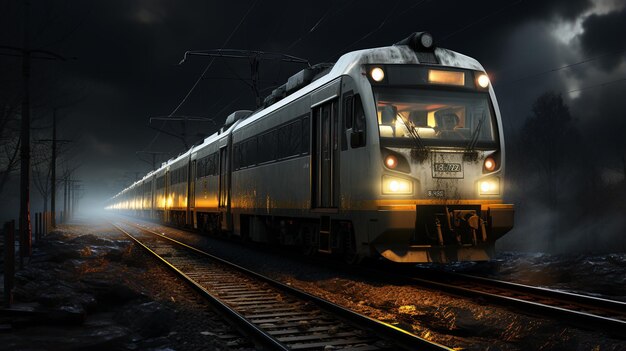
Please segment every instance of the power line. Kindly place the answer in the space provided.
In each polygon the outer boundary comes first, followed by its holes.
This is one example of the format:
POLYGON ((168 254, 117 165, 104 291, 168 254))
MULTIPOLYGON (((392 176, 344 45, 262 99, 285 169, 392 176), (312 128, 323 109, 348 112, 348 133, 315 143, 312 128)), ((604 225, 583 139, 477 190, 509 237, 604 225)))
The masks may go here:
POLYGON ((400 0, 398 0, 394 6, 387 15, 376 28, 367 33, 363 36, 342 49, 323 61, 327 61, 340 54, 344 52, 349 48, 364 40, 380 30, 386 23, 395 11, 400 2, 400 0))
POLYGON ((500 13, 509 8, 522 2, 524 0, 520 0, 510 3, 491 13, 482 17, 477 20, 470 23, 456 30, 445 36, 440 41, 444 41, 457 34, 462 32, 479 23, 487 19, 488 18, 500 13))
POLYGON ((587 90, 592 88, 601 87, 617 83, 624 81, 626 81, 626 77, 619 79, 605 82, 576 89, 568 91, 567 93, 577 92, 580 91, 587 90))
MULTIPOLYGON (((324 22, 335 6, 331 5, 328 9, 312 27, 305 33, 289 45, 287 47, 284 52, 286 52, 299 43, 307 36, 317 30, 322 23, 324 22)), ((352 0, 347 2, 335 12, 332 14, 333 16, 339 13, 352 4, 356 0, 352 0)))
MULTIPOLYGON (((191 88, 179 104, 169 115, 174 115, 185 102, 186 102, 188 98, 195 89, 213 63, 214 59, 207 64, 202 73, 197 79, 191 88)), ((220 50, 224 48, 228 43, 244 21, 256 3, 256 0, 248 9, 238 24, 230 34, 224 43, 221 47, 220 50)))
POLYGON ((603 57, 626 52, 626 50, 621 50, 619 51, 607 52, 596 56, 590 57, 574 63, 568 64, 554 68, 544 71, 532 74, 510 81, 505 81, 501 83, 505 84, 512 83, 516 83, 524 80, 555 72, 573 67, 591 62, 603 57))
MULTIPOLYGON (((216 58, 212 58, 203 70, 201 74, 181 101, 176 107, 169 115, 171 116, 177 113, 180 108, 187 100, 192 93, 198 85, 203 79, 206 73, 212 65, 216 58)), ((255 0, 244 14, 239 22, 235 28, 231 32, 221 47, 222 50, 230 41, 234 35, 240 27, 256 4, 258 0, 255 0)), ((148 145, 145 149, 149 149, 156 141, 161 133, 159 130, 155 135, 148 145)), ((165 121, 162 126, 164 128, 165 121)))

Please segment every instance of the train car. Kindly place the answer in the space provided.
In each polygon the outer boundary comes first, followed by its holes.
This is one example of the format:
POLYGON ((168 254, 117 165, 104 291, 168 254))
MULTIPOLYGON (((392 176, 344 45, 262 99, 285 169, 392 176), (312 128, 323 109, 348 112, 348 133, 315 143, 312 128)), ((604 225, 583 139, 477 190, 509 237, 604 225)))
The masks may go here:
POLYGON ((169 184, 168 175, 169 167, 167 163, 163 163, 162 166, 153 172, 154 182, 154 193, 153 197, 152 218, 159 221, 164 222, 168 221, 168 217, 166 211, 167 207, 167 203, 169 199, 167 195, 167 190, 166 185, 169 184))
POLYGON ((231 199, 232 137, 232 132, 237 124, 250 115, 253 111, 241 110, 233 113, 228 116, 223 127, 216 133, 205 139, 203 143, 191 149, 191 163, 190 192, 192 196, 190 203, 191 225, 195 228, 205 232, 232 231, 231 199))
POLYGON ((191 150, 180 155, 168 163, 168 167, 165 187, 166 191, 165 198, 167 199, 165 203, 165 210, 167 214, 167 221, 172 224, 180 226, 187 226, 187 218, 191 217, 189 213, 189 178, 190 158, 191 150))
POLYGON ((345 54, 334 64, 317 65, 298 72, 266 98, 264 107, 254 112, 240 111, 231 114, 222 129, 188 152, 187 207, 184 219, 181 207, 176 207, 176 221, 170 220, 167 205, 160 219, 201 229, 220 230, 251 240, 298 247, 306 253, 322 252, 340 254, 351 263, 365 257, 380 256, 395 262, 442 262, 487 260, 493 255, 495 241, 513 227, 514 207, 503 202, 505 149, 501 117, 495 95, 484 69, 475 59, 436 46, 430 33, 418 32, 391 46, 357 51, 345 54))

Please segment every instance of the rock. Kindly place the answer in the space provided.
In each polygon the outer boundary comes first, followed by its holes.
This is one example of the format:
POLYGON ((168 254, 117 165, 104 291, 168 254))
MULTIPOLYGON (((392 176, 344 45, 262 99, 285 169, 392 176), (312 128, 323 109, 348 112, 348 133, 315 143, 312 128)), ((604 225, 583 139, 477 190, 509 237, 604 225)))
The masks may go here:
POLYGON ((109 305, 118 305, 137 299, 144 298, 143 294, 134 290, 123 284, 112 282, 112 279, 103 274, 105 276, 99 277, 94 273, 92 277, 80 279, 85 286, 85 290, 94 293, 98 304, 109 305))
POLYGON ((175 313, 167 307, 156 302, 149 302, 133 306, 125 310, 117 316, 121 323, 125 323, 132 329, 136 331, 144 337, 153 338, 168 334, 175 320, 175 313))

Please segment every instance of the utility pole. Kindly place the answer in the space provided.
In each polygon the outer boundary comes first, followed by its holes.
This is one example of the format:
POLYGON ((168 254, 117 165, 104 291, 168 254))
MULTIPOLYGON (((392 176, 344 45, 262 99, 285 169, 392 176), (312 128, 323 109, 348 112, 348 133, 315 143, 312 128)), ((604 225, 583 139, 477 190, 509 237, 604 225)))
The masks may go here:
POLYGON ((24 1, 23 30, 23 38, 22 47, 17 47, 0 45, 0 50, 8 50, 13 52, 8 54, 0 52, 0 55, 17 57, 21 57, 22 63, 23 92, 21 113, 20 152, 21 161, 20 165, 20 204, 19 225, 20 247, 20 264, 23 265, 23 257, 31 255, 32 249, 32 235, 30 219, 30 152, 30 85, 31 63, 31 59, 59 60, 66 61, 65 57, 50 51, 30 48, 29 34, 29 21, 30 1, 24 1))
POLYGON ((19 219, 20 241, 20 266, 23 267, 23 257, 32 255, 32 236, 30 218, 30 132, 30 70, 31 52, 29 48, 29 12, 30 4, 27 0, 24 4, 24 21, 22 63, 23 89, 23 96, 21 114, 21 143, 20 155, 21 159, 20 178, 20 210, 19 219))
POLYGON ((56 167, 56 162, 58 154, 58 150, 57 146, 60 144, 73 142, 71 141, 73 140, 57 139, 57 114, 58 108, 54 108, 53 111, 52 134, 52 139, 42 139, 37 141, 42 142, 51 142, 51 155, 50 170, 51 198, 51 226, 54 227, 56 226, 56 192, 57 188, 56 167))
POLYGON ((189 56, 201 56, 217 58, 224 58, 247 59, 250 65, 251 75, 251 82, 244 81, 252 90, 255 96, 256 103, 256 107, 261 107, 261 99, 259 93, 259 67, 261 61, 269 60, 296 63, 305 64, 311 66, 308 60, 290 55, 279 53, 254 50, 222 49, 212 50, 194 50, 185 52, 183 58, 179 63, 179 65, 183 64, 189 56))
POLYGON ((67 211, 68 215, 68 219, 71 218, 72 208, 73 207, 72 200, 72 180, 71 175, 72 174, 68 175, 67 185, 68 191, 68 202, 67 207, 68 205, 67 211))
POLYGON ((64 192, 63 213, 63 222, 65 223, 67 222, 68 212, 68 182, 69 172, 66 168, 66 173, 64 179, 64 192))
POLYGON ((151 170, 155 170, 156 168, 156 158, 158 155, 162 155, 169 154, 166 152, 144 151, 138 151, 137 150, 136 155, 145 154, 151 155, 151 162, 148 161, 140 157, 138 158, 141 160, 147 163, 151 164, 151 170))
POLYGON ((52 141, 51 167, 51 225, 53 229, 56 225, 56 211, 55 213, 56 205, 56 157, 57 155, 56 144, 57 143, 56 136, 57 110, 56 107, 53 111, 52 141))
POLYGON ((210 122, 214 124, 216 123, 212 118, 191 116, 182 116, 172 115, 170 116, 157 116, 149 118, 149 123, 152 123, 153 120, 164 120, 162 126, 164 126, 166 122, 177 121, 181 121, 182 131, 180 134, 175 133, 171 131, 166 130, 162 128, 158 128, 150 125, 149 127, 167 135, 174 137, 180 140, 183 144, 185 150, 189 149, 189 145, 187 139, 187 121, 202 122, 210 122))

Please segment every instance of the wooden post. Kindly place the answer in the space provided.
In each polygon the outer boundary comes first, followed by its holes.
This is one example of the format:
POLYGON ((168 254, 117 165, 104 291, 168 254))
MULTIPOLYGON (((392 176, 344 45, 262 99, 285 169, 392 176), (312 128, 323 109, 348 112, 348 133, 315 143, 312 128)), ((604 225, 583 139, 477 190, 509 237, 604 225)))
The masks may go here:
POLYGON ((39 214, 40 213, 36 212, 34 214, 35 219, 34 234, 36 240, 38 239, 39 227, 39 214))
POLYGON ((23 267, 23 261, 24 257, 31 256, 32 234, 31 229, 30 196, 31 153, 30 146, 31 141, 30 132, 30 77, 31 51, 29 47, 29 10, 30 4, 27 0, 24 4, 24 32, 22 58, 22 67, 23 89, 21 115, 20 140, 20 207, 19 220, 20 242, 20 266, 23 267))
POLYGON ((15 221, 11 221, 4 224, 4 250, 5 248, 4 257, 4 306, 9 308, 13 301, 12 289, 14 284, 15 262, 15 221))

